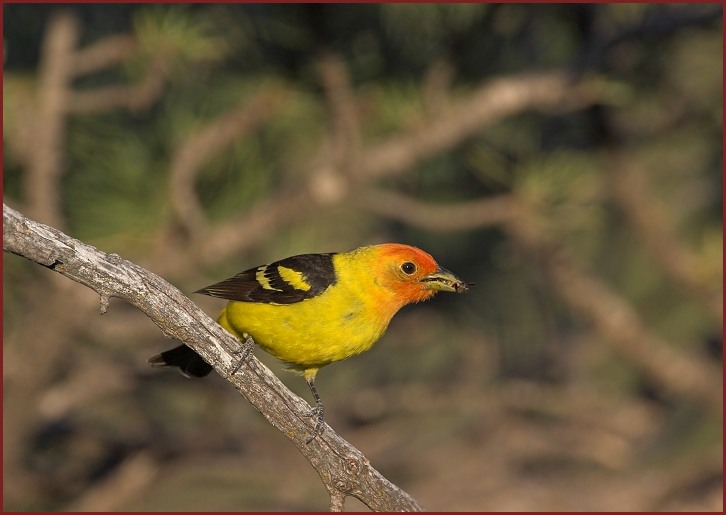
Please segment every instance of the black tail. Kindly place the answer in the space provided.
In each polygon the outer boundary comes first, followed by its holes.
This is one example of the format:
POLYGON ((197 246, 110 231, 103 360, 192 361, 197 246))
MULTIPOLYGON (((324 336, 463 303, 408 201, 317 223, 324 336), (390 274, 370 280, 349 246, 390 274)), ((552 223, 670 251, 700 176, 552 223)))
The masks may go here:
POLYGON ((181 345, 151 357, 147 361, 154 367, 159 367, 174 366, 179 368, 182 374, 188 377, 203 377, 209 374, 212 370, 212 366, 205 362, 196 352, 186 345, 181 345))

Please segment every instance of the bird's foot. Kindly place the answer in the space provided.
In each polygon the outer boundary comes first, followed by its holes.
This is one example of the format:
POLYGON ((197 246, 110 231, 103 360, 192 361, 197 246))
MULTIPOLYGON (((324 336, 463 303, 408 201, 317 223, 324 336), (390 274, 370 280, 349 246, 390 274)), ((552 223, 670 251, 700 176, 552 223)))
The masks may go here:
POLYGON ((245 340, 239 348, 234 351, 234 355, 239 356, 239 359, 229 372, 229 375, 232 376, 237 373, 245 362, 247 362, 252 355, 255 343, 253 339, 248 335, 245 340))
POLYGON ((321 402, 311 409, 307 416, 312 418, 315 417, 316 419, 315 427, 314 427, 312 435, 306 440, 306 444, 311 443, 317 436, 322 434, 324 430, 324 408, 321 402))

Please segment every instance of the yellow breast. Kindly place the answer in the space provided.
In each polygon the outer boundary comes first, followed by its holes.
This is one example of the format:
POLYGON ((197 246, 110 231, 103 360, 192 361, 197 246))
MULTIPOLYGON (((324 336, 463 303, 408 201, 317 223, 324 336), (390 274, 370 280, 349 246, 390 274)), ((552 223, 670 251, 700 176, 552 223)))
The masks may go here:
POLYGON ((302 368, 323 366, 335 361, 339 361, 368 350, 385 332, 388 322, 369 315, 362 304, 354 303, 341 309, 323 295, 291 305, 282 305, 236 302, 230 302, 220 316, 219 322, 227 329, 241 337, 247 333, 265 350, 277 358, 295 364, 302 368))

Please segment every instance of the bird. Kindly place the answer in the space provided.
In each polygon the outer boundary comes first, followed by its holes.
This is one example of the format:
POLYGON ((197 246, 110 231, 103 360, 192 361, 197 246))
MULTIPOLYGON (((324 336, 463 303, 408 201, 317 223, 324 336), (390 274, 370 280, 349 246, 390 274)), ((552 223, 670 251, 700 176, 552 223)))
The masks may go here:
MULTIPOLYGON (((216 321, 240 341, 245 359, 255 342, 265 351, 286 363, 291 370, 303 376, 316 402, 309 415, 316 418, 313 434, 307 440, 308 444, 323 431, 324 406, 315 386, 315 378, 321 368, 331 363, 347 359, 370 349, 384 334, 393 316, 406 305, 427 300, 440 291, 462 293, 467 292, 472 283, 467 283, 439 265, 431 255, 416 247, 399 243, 366 245, 347 252, 299 254, 248 270, 194 292, 229 300, 216 321)), ((212 367, 187 345, 181 345, 149 358, 148 362, 155 367, 177 367, 186 377, 203 377, 211 372, 212 367)))

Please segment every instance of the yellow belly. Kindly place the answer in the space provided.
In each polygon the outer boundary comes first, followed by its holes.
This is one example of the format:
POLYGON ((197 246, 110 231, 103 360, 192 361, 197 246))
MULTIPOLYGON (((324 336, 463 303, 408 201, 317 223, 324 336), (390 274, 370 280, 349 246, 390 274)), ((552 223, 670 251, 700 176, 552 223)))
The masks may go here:
POLYGON ((230 301, 217 320, 221 325, 242 339, 247 333, 266 351, 276 357, 292 364, 302 370, 321 367, 335 361, 339 361, 366 351, 380 338, 387 328, 390 318, 380 318, 376 311, 366 307, 362 302, 352 304, 343 309, 324 295, 293 304, 283 305, 230 301))

